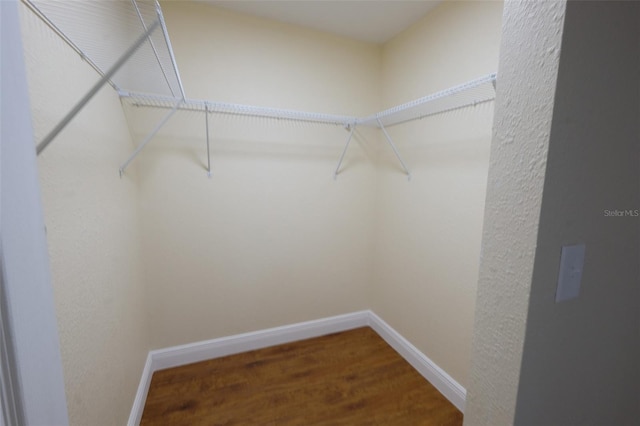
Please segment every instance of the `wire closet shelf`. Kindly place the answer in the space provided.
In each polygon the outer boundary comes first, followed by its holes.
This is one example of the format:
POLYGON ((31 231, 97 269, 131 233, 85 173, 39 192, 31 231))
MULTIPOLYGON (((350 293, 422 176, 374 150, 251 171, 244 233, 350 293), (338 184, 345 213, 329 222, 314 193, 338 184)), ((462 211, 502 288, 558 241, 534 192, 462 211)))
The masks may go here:
POLYGON ((50 27, 102 76, 103 76, 134 43, 136 39, 143 35, 144 41, 136 50, 107 81, 117 90, 132 90, 184 98, 185 95, 160 5, 156 0, 100 1, 38 0, 22 0, 26 5, 50 27))
POLYGON ((208 116, 214 114, 253 117, 308 123, 342 126, 350 132, 334 174, 336 179, 357 126, 379 128, 410 179, 411 174, 386 128, 442 113, 491 101, 495 98, 496 73, 490 74, 457 86, 428 95, 365 117, 360 117, 237 104, 187 98, 184 90, 160 5, 157 0, 103 1, 21 0, 90 65, 97 71, 101 78, 94 86, 37 146, 37 154, 41 153, 46 147, 98 91, 105 84, 109 84, 119 93, 122 103, 135 107, 165 109, 167 113, 154 128, 137 146, 133 153, 120 167, 120 175, 178 110, 202 112, 206 120, 205 131, 208 161, 207 172, 211 176, 210 144, 208 116))
MULTIPOLYGON (((334 179, 338 174, 356 127, 361 126, 380 128, 409 179, 411 174, 397 147, 386 130, 386 128, 435 115, 492 101, 495 97, 496 74, 493 73, 454 87, 425 96, 366 117, 347 116, 273 108, 186 98, 182 99, 168 96, 122 91, 118 91, 122 101, 130 106, 142 108, 155 108, 171 110, 170 114, 176 110, 201 112, 207 115, 215 114, 265 118, 342 126, 350 132, 337 167, 334 173, 334 179)), ((127 167, 128 161, 120 171, 127 167)), ((207 131, 207 145, 209 136, 207 131)))
POLYGON ((120 90, 119 94, 123 101, 132 106, 171 109, 182 100, 178 110, 197 111, 221 114, 235 115, 338 125, 349 128, 354 125, 380 127, 379 119, 384 127, 388 127, 446 112, 491 101, 495 98, 495 90, 496 74, 493 73, 474 80, 394 107, 365 117, 329 114, 238 104, 186 98, 182 99, 174 97, 145 93, 120 90))
POLYGON ((135 88, 173 96, 185 97, 184 91, 160 6, 157 0, 106 1, 22 0, 24 4, 43 21, 91 66, 99 73, 100 79, 76 104, 67 114, 43 139, 36 147, 36 151, 39 155, 107 82, 116 90, 135 88))

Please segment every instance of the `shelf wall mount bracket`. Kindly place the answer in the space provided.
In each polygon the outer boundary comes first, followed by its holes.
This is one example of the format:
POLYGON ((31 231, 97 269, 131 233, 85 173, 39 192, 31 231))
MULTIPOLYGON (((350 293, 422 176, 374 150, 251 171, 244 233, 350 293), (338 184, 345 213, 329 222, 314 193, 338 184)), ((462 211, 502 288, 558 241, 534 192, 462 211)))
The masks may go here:
POLYGON ((132 154, 121 166, 119 170, 120 177, 122 177, 126 169, 129 165, 137 156, 142 150, 153 138, 159 131, 177 111, 181 105, 184 101, 180 99, 175 105, 162 119, 156 126, 145 138, 138 146, 132 154))
POLYGON ((36 147, 36 153, 39 155, 67 125, 83 108, 97 93, 104 85, 110 81, 113 76, 135 53, 148 39, 155 29, 160 26, 160 20, 155 20, 138 38, 129 48, 111 67, 72 109, 44 138, 36 147))
POLYGON ((354 134, 356 128, 356 124, 355 123, 351 123, 346 125, 345 124, 345 129, 349 131, 349 135, 346 144, 340 157, 339 160, 338 164, 334 172, 334 177, 333 175, 334 180, 337 180, 338 175, 345 156, 349 146, 354 134))
POLYGON ((376 118, 378 124, 384 135, 388 143, 391 147, 396 157, 401 164, 407 175, 407 178, 410 182, 411 178, 411 173, 405 162, 403 160, 396 146, 389 135, 382 123, 379 117, 376 118))
POLYGON ((210 179, 212 175, 211 168, 210 146, 209 125, 209 108, 208 104, 205 104, 205 119, 206 137, 207 159, 207 174, 210 179))

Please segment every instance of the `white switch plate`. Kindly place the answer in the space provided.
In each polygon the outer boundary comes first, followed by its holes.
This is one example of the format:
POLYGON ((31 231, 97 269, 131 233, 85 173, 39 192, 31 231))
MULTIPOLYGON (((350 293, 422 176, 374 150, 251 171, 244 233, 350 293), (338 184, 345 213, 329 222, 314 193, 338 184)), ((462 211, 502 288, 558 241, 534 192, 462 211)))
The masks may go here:
POLYGON ((585 244, 577 244, 579 245, 563 246, 561 255, 560 266, 555 303, 577 298, 579 296, 581 280, 584 264, 584 260, 586 248, 585 244))

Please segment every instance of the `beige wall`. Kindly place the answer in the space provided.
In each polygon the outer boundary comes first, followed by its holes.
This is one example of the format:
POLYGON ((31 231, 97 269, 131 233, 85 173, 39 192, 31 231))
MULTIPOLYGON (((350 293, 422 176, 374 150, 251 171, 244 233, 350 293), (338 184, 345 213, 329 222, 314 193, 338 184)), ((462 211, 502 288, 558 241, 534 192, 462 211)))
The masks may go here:
MULTIPOLYGON (((563 2, 509 2, 506 11, 479 282, 472 373, 468 367, 492 110, 487 104, 390 130, 414 174, 409 184, 377 133, 360 131, 337 183, 330 178, 347 133, 343 129, 284 125, 263 120, 212 119, 214 178, 206 179, 202 116, 183 112, 119 180, 116 168, 133 148, 116 95, 108 88, 102 91, 39 159, 70 419, 72 424, 124 424, 148 348, 185 343, 371 307, 470 391, 465 419, 468 424, 590 423, 631 423, 637 419, 638 371, 638 229, 625 218, 605 218, 602 210, 638 208, 637 122, 637 6, 629 3, 604 10, 602 4, 570 5, 559 75, 558 58, 565 13, 563 2), (586 241, 587 257, 580 299, 556 305, 553 301, 560 245, 586 241), (559 98, 554 107, 557 75, 559 98)), ((189 96, 278 107, 362 115, 496 70, 501 3, 448 2, 383 48, 224 12, 199 4, 180 5, 169 2, 164 8, 189 96)), ((96 74, 30 13, 24 13, 23 31, 37 139, 41 138, 96 79, 96 74)), ((137 114, 131 124, 137 139, 151 126, 148 114, 137 114)))
MULTIPOLYGON (((117 94, 107 85, 83 110, 39 157, 38 161, 53 282, 70 424, 75 425, 121 425, 126 423, 149 346, 146 310, 140 270, 137 200, 138 194, 134 168, 129 178, 118 179, 118 164, 133 149, 117 94)), ((98 79, 97 74, 26 8, 21 5, 24 46, 36 140, 40 140, 98 79)))
POLYGON ((504 10, 495 116, 483 230, 482 253, 478 285, 471 368, 465 412, 465 425, 513 425, 520 368, 535 249, 552 117, 565 6, 564 2, 528 2, 506 1, 504 10))
MULTIPOLYGON (((368 293, 372 275, 374 184, 375 170, 367 148, 377 137, 374 133, 360 132, 348 156, 343 172, 335 182, 331 177, 348 134, 343 128, 278 123, 259 119, 232 119, 215 116, 211 119, 213 177, 208 179, 204 170, 206 162, 203 115, 180 113, 139 158, 142 245, 150 308, 154 348, 174 345, 355 311, 370 307, 368 293)), ((188 97, 330 113, 366 114, 379 103, 379 47, 269 21, 251 18, 196 3, 189 4, 169 2, 162 5, 188 97)), ((135 122, 146 123, 141 113, 135 122)))
MULTIPOLYGON (((492 104, 486 104, 389 130, 413 171, 413 181, 407 182, 378 132, 359 128, 336 182, 331 177, 349 133, 339 127, 282 123, 261 119, 210 117, 213 178, 207 178, 203 114, 178 112, 119 180, 116 169, 133 149, 116 95, 106 87, 73 122, 40 159, 71 419, 74 424, 119 424, 128 413, 147 347, 158 348, 372 308, 457 380, 466 385, 486 179, 492 104), (93 389, 101 382, 108 384, 99 392, 93 389)), ((501 2, 449 2, 383 47, 224 11, 199 3, 165 2, 163 8, 188 97, 284 108, 361 116, 496 71, 501 2)), ((34 113, 40 138, 97 77, 77 56, 28 15, 25 28, 34 113)), ((140 141, 166 111, 147 111, 126 107, 134 140, 140 141)))
MULTIPOLYGON (((399 165, 388 146, 381 147, 378 182, 375 268, 372 305, 374 310, 463 386, 467 384, 481 235, 492 120, 493 102, 390 128, 389 133, 412 171, 412 178, 409 183, 399 169, 399 165)), ((445 2, 429 13, 425 18, 384 46, 382 83, 385 107, 408 101, 497 71, 497 64, 502 12, 502 2, 445 2)))

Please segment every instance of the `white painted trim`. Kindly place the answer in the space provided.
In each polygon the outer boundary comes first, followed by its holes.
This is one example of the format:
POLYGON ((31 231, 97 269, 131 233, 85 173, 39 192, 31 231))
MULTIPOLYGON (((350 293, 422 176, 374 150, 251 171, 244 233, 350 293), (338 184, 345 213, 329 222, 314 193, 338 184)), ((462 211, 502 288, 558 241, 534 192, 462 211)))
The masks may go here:
POLYGON ((153 372, 152 369, 152 355, 149 351, 144 367, 141 379, 135 397, 133 405, 127 424, 129 426, 136 426, 140 424, 141 419, 143 412, 150 385, 153 372))
POLYGON ((2 182, 0 196, 0 284, 3 336, 5 345, 2 351, 2 393, 0 405, 10 402, 1 409, 7 417, 2 421, 8 425, 69 425, 55 307, 36 158, 33 129, 20 21, 20 6, 16 0, 6 1, 0 0, 0 178, 2 182))
POLYGON ((252 332, 200 342, 151 351, 153 371, 164 369, 253 350, 315 337, 366 326, 368 325, 368 310, 359 312, 305 322, 252 332))
POLYGON ((369 325, 375 331, 408 362, 426 379, 434 386, 454 405, 463 413, 466 399, 466 389, 462 386, 443 370, 389 325, 373 312, 369 310, 369 325))
POLYGON ((464 413, 466 390, 432 361, 373 312, 368 310, 305 322, 215 339, 150 351, 144 369, 127 426, 136 426, 140 422, 153 373, 160 370, 286 343, 312 338, 365 326, 369 326, 375 331, 425 378, 431 383, 451 402, 464 413))

